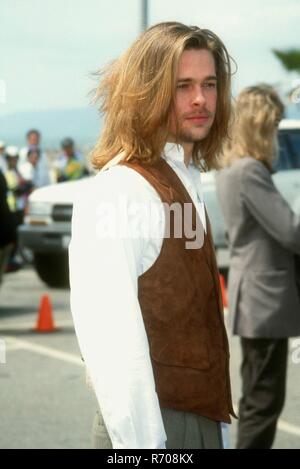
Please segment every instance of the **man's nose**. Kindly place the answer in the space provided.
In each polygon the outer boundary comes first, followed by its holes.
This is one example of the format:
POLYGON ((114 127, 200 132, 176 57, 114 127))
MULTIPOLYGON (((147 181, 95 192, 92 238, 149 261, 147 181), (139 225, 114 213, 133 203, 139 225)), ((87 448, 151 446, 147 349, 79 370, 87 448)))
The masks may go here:
POLYGON ((202 106, 206 103, 206 99, 201 86, 200 86, 196 88, 195 91, 192 102, 193 105, 202 106))

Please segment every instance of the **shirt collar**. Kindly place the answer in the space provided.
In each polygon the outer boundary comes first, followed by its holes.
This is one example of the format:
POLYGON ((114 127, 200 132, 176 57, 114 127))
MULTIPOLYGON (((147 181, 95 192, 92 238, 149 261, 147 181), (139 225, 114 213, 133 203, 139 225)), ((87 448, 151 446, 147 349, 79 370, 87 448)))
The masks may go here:
MULTIPOLYGON (((178 163, 183 164, 185 165, 184 156, 184 151, 183 147, 179 144, 168 142, 165 145, 162 157, 168 162, 176 164, 178 163)), ((189 167, 194 166, 193 159, 191 158, 189 163, 189 167)))
MULTIPOLYGON (((168 142, 165 145, 162 156, 166 161, 175 164, 177 163, 185 165, 184 156, 184 151, 183 147, 179 144, 168 142)), ((124 152, 120 152, 122 153, 118 154, 104 165, 100 172, 102 172, 117 164, 122 160, 124 156, 124 152)), ((189 163, 189 167, 195 167, 192 157, 189 163)))
POLYGON ((200 201, 203 202, 203 194, 201 180, 201 172, 198 167, 194 164, 192 157, 187 168, 185 165, 184 158, 184 150, 182 146, 178 144, 174 143, 167 142, 164 149, 162 156, 166 161, 170 163, 171 166, 180 166, 184 165, 184 168, 189 170, 190 175, 193 179, 198 196, 200 201))
POLYGON ((124 157, 124 152, 122 152, 118 154, 110 160, 101 168, 100 172, 103 172, 107 170, 111 167, 117 165, 124 157))

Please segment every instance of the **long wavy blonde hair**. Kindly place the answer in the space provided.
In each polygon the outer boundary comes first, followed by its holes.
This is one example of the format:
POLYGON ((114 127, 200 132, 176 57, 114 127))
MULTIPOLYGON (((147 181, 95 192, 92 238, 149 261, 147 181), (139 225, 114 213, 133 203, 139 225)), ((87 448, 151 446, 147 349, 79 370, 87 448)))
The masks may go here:
POLYGON ((211 51, 215 60, 218 92, 216 116, 208 136, 194 145, 193 161, 207 170, 217 165, 217 156, 221 150, 223 141, 227 134, 231 105, 231 71, 230 56, 220 39, 211 31, 194 26, 190 27, 176 22, 168 22, 155 25, 144 32, 122 56, 105 69, 99 71, 100 81, 93 101, 100 104, 100 110, 105 116, 104 127, 92 153, 92 163, 97 168, 101 168, 118 153, 123 152, 124 161, 135 157, 146 163, 155 162, 160 157, 168 137, 169 120, 175 104, 176 78, 179 60, 183 51, 189 49, 205 49, 211 51))
POLYGON ((232 121, 230 127, 230 135, 224 146, 222 161, 222 166, 230 166, 235 160, 246 156, 250 156, 262 162, 271 169, 274 160, 278 154, 277 128, 284 112, 284 106, 275 90, 266 83, 246 88, 238 95, 235 103, 232 121))

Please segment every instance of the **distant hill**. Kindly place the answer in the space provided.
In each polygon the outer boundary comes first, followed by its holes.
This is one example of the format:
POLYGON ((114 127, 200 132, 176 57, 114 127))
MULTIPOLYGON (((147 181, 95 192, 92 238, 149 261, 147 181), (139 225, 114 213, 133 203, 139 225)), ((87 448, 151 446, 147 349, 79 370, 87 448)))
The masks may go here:
POLYGON ((285 110, 285 114, 287 118, 296 119, 300 119, 300 108, 299 104, 290 104, 286 106, 285 110))
POLYGON ((78 146, 92 146, 100 132, 101 124, 101 119, 95 108, 79 108, 60 110, 50 110, 26 112, 19 112, 14 114, 0 115, 0 139, 5 141, 8 144, 14 144, 22 147, 25 143, 25 134, 31 128, 37 128, 42 134, 42 141, 43 147, 54 148, 58 148, 60 142, 63 138, 68 136, 73 138, 78 146))
MULTIPOLYGON (((73 138, 78 146, 84 146, 89 147, 93 146, 100 132, 102 119, 96 109, 91 107, 79 108, 60 110, 50 110, 27 112, 22 112, 0 116, 0 140, 4 140, 8 144, 14 144, 18 146, 25 146, 25 135, 28 129, 32 128, 36 128, 40 130, 42 134, 42 143, 44 148, 49 148, 58 149, 60 142, 64 137, 68 136, 73 138)), ((300 110, 299 105, 289 105, 286 110, 286 117, 291 118, 300 118, 300 110)))

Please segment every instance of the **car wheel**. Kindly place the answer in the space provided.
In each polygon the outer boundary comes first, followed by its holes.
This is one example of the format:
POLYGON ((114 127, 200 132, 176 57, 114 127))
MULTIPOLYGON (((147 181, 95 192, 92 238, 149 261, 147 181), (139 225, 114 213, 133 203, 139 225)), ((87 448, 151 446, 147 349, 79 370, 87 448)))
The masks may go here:
POLYGON ((51 287, 56 288, 69 288, 69 278, 68 257, 68 253, 34 253, 34 265, 37 273, 41 280, 51 287))
POLYGON ((22 259, 25 263, 26 264, 32 264, 33 260, 33 253, 30 249, 20 245, 19 247, 18 245, 18 251, 22 259))

